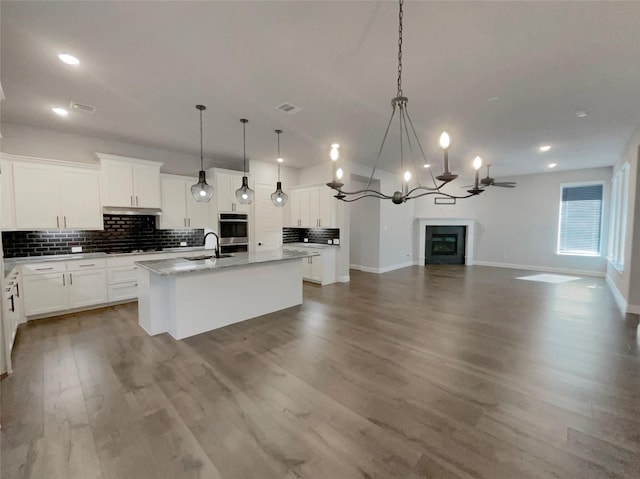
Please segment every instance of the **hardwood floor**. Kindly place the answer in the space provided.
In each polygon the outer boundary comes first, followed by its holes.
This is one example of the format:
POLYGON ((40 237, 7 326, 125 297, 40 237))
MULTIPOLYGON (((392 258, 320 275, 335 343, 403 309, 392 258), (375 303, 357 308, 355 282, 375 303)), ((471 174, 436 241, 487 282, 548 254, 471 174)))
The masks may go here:
POLYGON ((304 284, 305 304, 178 342, 167 335, 149 337, 137 325, 137 305, 132 304, 30 323, 21 330, 14 356, 15 373, 2 382, 1 478, 28 478, 173 478, 267 479, 272 478, 640 478, 640 363, 637 328, 622 318, 603 279, 592 277, 558 285, 515 280, 527 272, 483 267, 412 267, 380 275, 352 271, 352 283, 321 287, 304 284))

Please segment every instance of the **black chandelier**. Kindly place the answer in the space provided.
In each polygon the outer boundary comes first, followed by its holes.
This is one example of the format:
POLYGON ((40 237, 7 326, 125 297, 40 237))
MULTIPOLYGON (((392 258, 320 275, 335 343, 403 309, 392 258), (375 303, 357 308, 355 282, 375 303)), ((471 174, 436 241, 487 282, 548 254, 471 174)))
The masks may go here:
POLYGON ((443 150, 443 174, 434 177, 430 169, 429 171, 433 185, 426 186, 421 184, 418 177, 412 142, 412 136, 426 165, 427 160, 407 108, 408 98, 402 94, 402 52, 403 30, 403 0, 399 0, 399 25, 397 96, 391 100, 392 112, 383 137, 374 166, 365 189, 357 191, 349 192, 343 190, 344 183, 342 182, 343 170, 337 166, 339 144, 333 144, 331 148, 330 157, 334 164, 333 169, 333 180, 326 185, 337 192, 335 198, 347 202, 352 202, 367 197, 372 197, 380 199, 389 199, 395 204, 401 204, 409 200, 428 195, 437 195, 453 199, 462 199, 480 194, 484 190, 479 187, 479 170, 482 165, 481 157, 476 157, 472 163, 475 170, 475 185, 463 196, 458 196, 443 192, 442 188, 459 176, 449 171, 448 151, 450 143, 450 136, 444 131, 440 137, 440 145, 443 150), (391 126, 396 113, 398 110, 400 137, 400 163, 403 174, 401 190, 389 195, 370 188, 391 126), (410 189, 409 184, 412 178, 411 170, 405 168, 404 147, 405 140, 411 156, 416 178, 417 186, 410 189))

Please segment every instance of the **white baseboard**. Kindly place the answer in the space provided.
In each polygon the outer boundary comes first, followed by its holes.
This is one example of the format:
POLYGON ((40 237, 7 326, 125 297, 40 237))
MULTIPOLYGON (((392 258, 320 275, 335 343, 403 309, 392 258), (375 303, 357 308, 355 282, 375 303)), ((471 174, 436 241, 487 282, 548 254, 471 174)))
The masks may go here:
POLYGON ((345 282, 350 282, 350 277, 349 275, 345 275, 343 276, 339 276, 338 278, 338 282, 347 283, 345 282))
POLYGON ((475 260, 473 264, 475 265, 496 267, 514 269, 519 269, 562 274, 570 274, 586 276, 605 277, 605 272, 594 271, 590 270, 581 270, 565 268, 559 268, 529 265, 481 261, 475 260))
POLYGON ((607 274, 605 277, 608 285, 621 312, 624 314, 628 311, 628 307, 627 302, 615 283, 607 274))
POLYGON ((371 273, 380 274, 407 267, 412 266, 415 264, 413 261, 410 261, 405 263, 393 265, 382 268, 375 268, 358 265, 350 264, 349 267, 351 269, 371 273))
POLYGON ((629 313, 640 315, 640 305, 627 305, 627 309, 626 312, 629 313))

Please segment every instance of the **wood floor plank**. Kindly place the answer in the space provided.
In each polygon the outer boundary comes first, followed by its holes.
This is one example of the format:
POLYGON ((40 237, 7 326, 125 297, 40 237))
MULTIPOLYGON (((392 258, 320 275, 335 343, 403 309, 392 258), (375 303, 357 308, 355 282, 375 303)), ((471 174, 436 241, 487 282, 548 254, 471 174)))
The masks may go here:
POLYGON ((379 275, 352 271, 351 283, 320 286, 304 284, 304 304, 180 341, 165 334, 150 338, 138 325, 136 303, 33 322, 21 327, 14 355, 14 374, 2 381, 1 478, 57 478, 138 479, 155 478, 274 479, 375 478, 424 479, 635 478, 640 468, 640 363, 637 330, 624 321, 603 278, 585 278, 565 284, 533 283, 514 279, 529 272, 483 267, 411 267, 379 275))

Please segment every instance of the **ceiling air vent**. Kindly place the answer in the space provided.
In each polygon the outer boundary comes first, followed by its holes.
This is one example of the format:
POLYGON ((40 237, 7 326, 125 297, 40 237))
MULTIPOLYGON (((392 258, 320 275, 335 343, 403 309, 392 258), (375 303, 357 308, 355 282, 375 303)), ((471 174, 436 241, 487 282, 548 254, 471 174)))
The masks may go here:
POLYGON ((297 113, 302 110, 302 108, 287 102, 283 102, 285 103, 280 104, 275 107, 275 109, 283 112, 289 114, 293 114, 297 113))
POLYGON ((96 107, 76 102, 71 102, 70 107, 71 111, 76 111, 88 113, 93 113, 96 111, 96 107))

